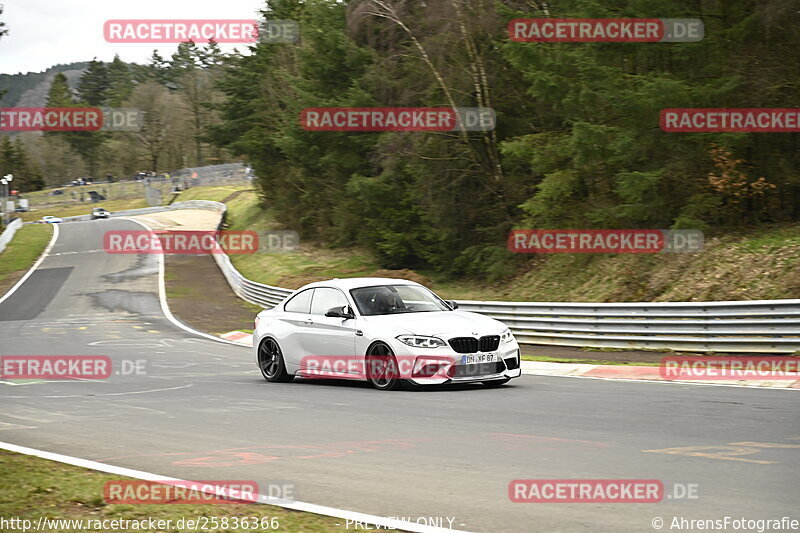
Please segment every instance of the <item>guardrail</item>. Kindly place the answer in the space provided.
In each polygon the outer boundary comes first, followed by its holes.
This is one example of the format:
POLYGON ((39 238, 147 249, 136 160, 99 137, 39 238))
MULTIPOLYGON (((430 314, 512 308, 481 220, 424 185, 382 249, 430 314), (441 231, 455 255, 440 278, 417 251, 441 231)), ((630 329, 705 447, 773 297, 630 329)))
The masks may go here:
MULTIPOLYGON (((606 348, 649 349, 666 349, 692 351, 771 353, 791 353, 800 351, 800 300, 674 303, 635 303, 603 304, 458 301, 460 309, 487 315, 506 324, 520 343, 606 348)), ((218 254, 214 258, 236 294, 244 300, 268 308, 277 304, 294 291, 251 281, 241 275, 232 264, 228 255, 218 254)))
MULTIPOLYGON (((275 287, 255 282, 244 277, 233 265, 228 254, 220 253, 212 256, 235 294, 246 301, 267 308, 274 307, 294 291, 290 289, 275 287)), ((222 212, 223 216, 218 226, 218 230, 224 225, 224 214, 228 207, 220 202, 200 200, 191 201, 175 203, 169 207, 176 209, 196 208, 217 210, 222 212)))
POLYGON ((634 348, 724 352, 789 353, 800 351, 800 300, 786 300, 705 302, 623 303, 543 303, 458 301, 460 309, 484 314, 507 324, 519 341, 524 343, 607 348, 634 348))
POLYGON ((12 239, 16 232, 23 224, 21 219, 17 218, 10 222, 0 236, 0 252, 3 252, 8 244, 12 239))
POLYGON ((294 291, 289 289, 271 286, 255 282, 244 277, 238 271, 232 264, 229 257, 225 254, 214 254, 214 259, 233 290, 239 297, 251 303, 267 308, 273 307, 279 303, 294 291))
MULTIPOLYGON (((664 349, 711 352, 788 353, 800 352, 800 299, 779 300, 703 302, 561 303, 474 301, 458 301, 460 309, 490 316, 506 324, 520 343, 606 348, 649 349, 664 349)), ((245 278, 233 265, 226 254, 214 254, 214 258, 230 286, 240 298, 266 308, 273 307, 291 294, 292 290, 260 283, 245 278)), ((195 207, 225 211, 224 203, 195 201, 185 203, 182 207, 195 207)))

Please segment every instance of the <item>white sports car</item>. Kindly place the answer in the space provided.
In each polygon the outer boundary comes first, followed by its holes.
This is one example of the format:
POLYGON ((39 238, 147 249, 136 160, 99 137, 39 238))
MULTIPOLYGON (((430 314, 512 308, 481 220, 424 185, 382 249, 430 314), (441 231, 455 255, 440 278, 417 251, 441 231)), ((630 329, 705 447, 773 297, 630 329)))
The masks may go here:
POLYGON ((320 378, 366 379, 376 388, 388 391, 404 384, 413 386, 449 383, 480 382, 488 386, 498 386, 521 374, 519 346, 509 329, 497 320, 478 314, 457 310, 455 302, 442 300, 426 287, 411 281, 383 278, 350 278, 311 283, 296 291, 272 309, 262 311, 256 316, 253 342, 257 363, 265 379, 271 382, 288 382, 295 377, 320 378))

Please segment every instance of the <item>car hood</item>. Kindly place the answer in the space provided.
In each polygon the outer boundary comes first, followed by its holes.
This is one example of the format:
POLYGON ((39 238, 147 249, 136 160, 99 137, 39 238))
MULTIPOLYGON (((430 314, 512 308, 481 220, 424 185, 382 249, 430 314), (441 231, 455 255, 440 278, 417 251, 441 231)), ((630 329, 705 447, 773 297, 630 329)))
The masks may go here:
POLYGON ((397 334, 412 334, 424 336, 434 336, 446 339, 458 336, 468 336, 499 335, 507 326, 494 319, 479 314, 462 311, 443 311, 439 312, 426 312, 371 316, 364 318, 368 323, 383 327, 396 329, 397 334))

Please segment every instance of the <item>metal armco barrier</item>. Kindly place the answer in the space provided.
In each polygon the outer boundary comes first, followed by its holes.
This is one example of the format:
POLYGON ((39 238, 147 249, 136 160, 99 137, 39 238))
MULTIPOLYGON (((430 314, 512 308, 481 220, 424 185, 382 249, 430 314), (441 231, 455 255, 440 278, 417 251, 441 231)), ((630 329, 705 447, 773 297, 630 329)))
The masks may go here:
MULTIPOLYGON (((246 301, 267 308, 274 307, 294 291, 290 289, 270 286, 252 281, 244 277, 233 265, 228 254, 220 253, 212 256, 235 294, 246 301)), ((175 203, 171 206, 179 209, 192 207, 204 209, 210 209, 225 212, 227 208, 223 203, 211 201, 198 200, 196 201, 175 203), (191 203, 196 205, 186 205, 191 203)), ((221 220, 218 230, 222 225, 225 220, 221 220)))
POLYGON ((241 275, 232 264, 229 257, 225 254, 214 254, 214 259, 233 290, 239 297, 249 302, 268 308, 274 307, 294 291, 289 289, 271 286, 255 282, 248 279, 241 275))
POLYGON ((11 241, 16 232, 23 224, 21 218, 16 218, 8 224, 4 231, 0 235, 0 252, 4 251, 6 247, 11 241))
POLYGON ((487 315, 506 323, 520 343, 589 347, 664 349, 695 351, 769 353, 791 353, 800 351, 800 299, 784 300, 713 302, 612 303, 543 303, 458 301, 460 309, 487 315))
MULTIPOLYGON (((490 316, 508 325, 520 343, 586 347, 664 349, 713 352, 785 353, 800 352, 800 299, 782 300, 712 302, 615 303, 546 303, 522 302, 458 301, 460 309, 490 316)), ((266 308, 274 306, 294 291, 255 282, 239 274, 226 254, 215 254, 214 258, 235 293, 243 299, 266 308)), ((190 202, 198 207, 225 210, 224 205, 216 202, 190 202)))

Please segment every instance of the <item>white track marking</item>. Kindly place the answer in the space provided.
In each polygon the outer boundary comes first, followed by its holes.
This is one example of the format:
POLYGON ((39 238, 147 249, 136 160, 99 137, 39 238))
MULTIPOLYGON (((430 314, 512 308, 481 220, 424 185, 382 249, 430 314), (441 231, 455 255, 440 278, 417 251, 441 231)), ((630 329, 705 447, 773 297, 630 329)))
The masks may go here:
POLYGON ((5 422, 0 422, 0 430, 9 430, 32 429, 36 429, 36 426, 26 426, 5 422))
POLYGON ((97 250, 75 251, 70 251, 51 254, 49 255, 53 256, 57 256, 70 255, 85 253, 96 253, 105 252, 105 250, 101 249, 97 249, 97 250))
MULTIPOLYGON (((287 509, 356 521, 374 526, 421 533, 467 533, 462 531, 418 524, 379 516, 360 513, 324 506, 272 497, 267 495, 258 494, 258 503, 272 505, 287 509)), ((191 481, 173 478, 84 459, 53 453, 4 442, 0 442, 0 448, 10 451, 42 458, 111 474, 125 476, 137 479, 168 484, 187 484, 191 481)), ((215 488, 210 487, 199 487, 198 491, 214 494, 215 488)))
POLYGON ((12 295, 30 276, 47 256, 57 240, 59 235, 59 228, 58 224, 52 224, 53 230, 53 234, 49 243, 43 252, 37 260, 21 279, 13 286, 0 298, 0 304, 12 295))
MULTIPOLYGON (((141 394, 148 394, 154 392, 159 392, 183 389, 188 388, 193 386, 193 384, 188 384, 179 386, 166 388, 154 389, 149 389, 138 391, 134 391, 111 393, 102 393, 89 395, 92 397, 122 396, 141 394)), ((47 398, 51 399, 72 398, 84 398, 88 396, 85 394, 80 394, 76 395, 46 395, 31 397, 33 396, 3 396, 3 398, 21 399, 36 398, 47 398)))
MULTIPOLYGON (((176 326, 188 332, 214 341, 241 347, 242 345, 196 330, 184 324, 175 318, 168 306, 165 287, 165 263, 164 254, 156 254, 159 271, 159 298, 162 312, 166 318, 176 326)), ((156 236, 155 232, 149 227, 141 221, 130 218, 120 217, 119 220, 126 220, 138 224, 150 232, 152 236, 156 236)))

